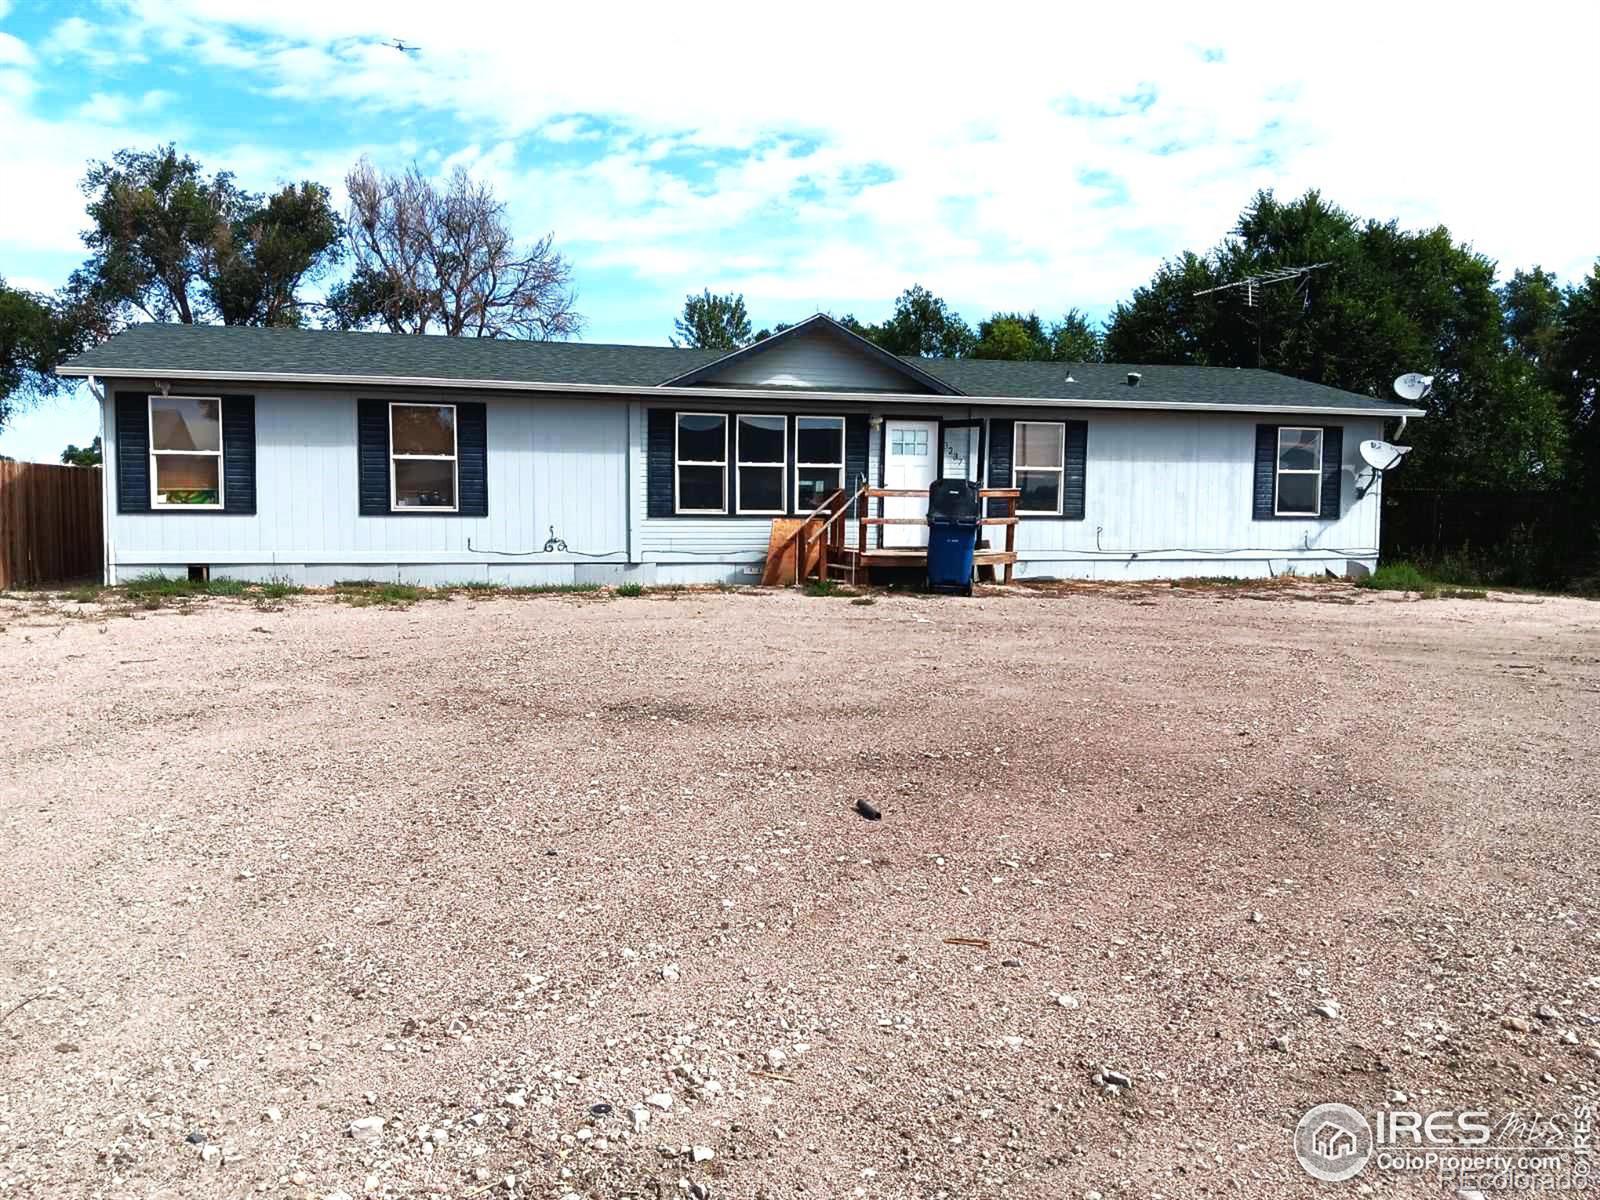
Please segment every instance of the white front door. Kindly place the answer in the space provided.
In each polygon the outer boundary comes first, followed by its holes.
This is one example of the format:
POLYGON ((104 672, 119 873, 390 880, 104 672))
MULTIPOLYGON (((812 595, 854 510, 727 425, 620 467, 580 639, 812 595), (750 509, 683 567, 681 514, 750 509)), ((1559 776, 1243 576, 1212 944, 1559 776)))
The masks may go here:
POLYGON ((939 464, 938 423, 931 421, 886 419, 883 428, 884 480, 887 489, 913 489, 921 492, 921 497, 888 497, 883 500, 885 517, 917 518, 918 524, 883 525, 883 547, 921 547, 927 544, 926 514, 928 488, 938 476, 939 464))

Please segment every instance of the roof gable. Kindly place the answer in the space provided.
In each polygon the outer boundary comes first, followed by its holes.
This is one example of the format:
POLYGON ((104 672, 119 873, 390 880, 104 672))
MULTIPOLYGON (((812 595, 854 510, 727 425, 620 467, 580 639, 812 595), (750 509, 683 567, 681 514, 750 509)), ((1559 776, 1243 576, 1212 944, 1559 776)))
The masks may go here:
POLYGON ((886 351, 823 314, 817 314, 795 326, 663 382, 662 387, 718 387, 791 389, 811 391, 959 395, 961 389, 886 351))

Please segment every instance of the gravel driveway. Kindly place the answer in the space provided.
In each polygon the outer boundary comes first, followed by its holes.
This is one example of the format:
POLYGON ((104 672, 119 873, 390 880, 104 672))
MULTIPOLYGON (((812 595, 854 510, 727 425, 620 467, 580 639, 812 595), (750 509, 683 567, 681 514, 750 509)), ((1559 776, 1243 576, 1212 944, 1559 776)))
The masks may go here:
MULTIPOLYGON (((356 608, 309 595, 272 603, 217 598, 115 618, 63 602, 0 601, 6 706, 0 767, 0 1196, 11 1196, 1050 1197, 1326 1196, 1297 1166, 1288 1139, 1311 1103, 1564 1110, 1600 1092, 1599 870, 1600 604, 1526 596, 1415 601, 1334 586, 1014 589, 969 601, 887 595, 870 604, 776 592, 456 599, 356 608)), ((1453 1194, 1369 1171, 1378 1195, 1453 1194)))

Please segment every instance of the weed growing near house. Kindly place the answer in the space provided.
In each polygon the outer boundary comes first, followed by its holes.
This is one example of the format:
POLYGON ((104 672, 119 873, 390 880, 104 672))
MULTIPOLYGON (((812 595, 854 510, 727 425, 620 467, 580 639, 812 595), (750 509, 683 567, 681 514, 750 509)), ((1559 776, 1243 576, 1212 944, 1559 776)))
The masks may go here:
POLYGON ((808 583, 803 591, 805 595, 813 597, 835 597, 854 598, 860 596, 858 592, 842 585, 837 580, 827 579, 818 579, 808 583))
POLYGON ((154 600, 158 602, 170 599, 177 600, 201 596, 237 596, 245 593, 248 586, 244 581, 233 579, 215 579, 204 581, 168 578, 157 573, 149 573, 138 577, 121 586, 121 590, 128 598, 138 601, 154 600))
POLYGON ((1370 576, 1357 582, 1357 586, 1365 589, 1416 592, 1422 599, 1467 599, 1478 600, 1488 598, 1484 589, 1449 586, 1426 574, 1413 563, 1403 562, 1383 564, 1370 576))
POLYGON ((645 594, 646 589, 641 584, 634 582, 628 582, 615 586, 614 593, 617 597, 627 598, 639 597, 645 594))
POLYGON ((269 599, 281 599, 287 596, 302 594, 305 589, 284 579, 274 578, 260 585, 260 590, 263 596, 269 599))
POLYGON ((356 607, 379 605, 395 607, 406 607, 433 594, 426 589, 402 583, 388 583, 368 580, 364 581, 337 581, 333 590, 336 599, 356 607))
POLYGON ((601 590, 601 585, 597 583, 554 583, 550 584, 519 585, 503 589, 506 593, 514 595, 577 594, 594 593, 601 590))
POLYGON ((84 585, 69 590, 64 593, 64 597, 67 601, 81 604, 96 602, 100 597, 101 589, 95 585, 84 585))

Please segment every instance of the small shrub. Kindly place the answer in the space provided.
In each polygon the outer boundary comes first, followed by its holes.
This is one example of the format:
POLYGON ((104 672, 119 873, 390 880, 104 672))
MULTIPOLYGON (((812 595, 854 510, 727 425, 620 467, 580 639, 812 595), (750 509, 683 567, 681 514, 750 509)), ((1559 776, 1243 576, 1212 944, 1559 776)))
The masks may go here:
POLYGON ((1412 563, 1406 562, 1384 563, 1369 576, 1358 581, 1356 586, 1366 589, 1412 591, 1425 593, 1435 591, 1437 585, 1412 563))
POLYGON ((195 584, 196 591, 200 594, 228 596, 235 596, 243 594, 246 590, 247 586, 245 582, 237 579, 223 578, 195 584))
POLYGON ((68 590, 63 597, 68 601, 81 604, 96 602, 100 596, 100 587, 93 585, 85 585, 68 590))
POLYGON ((837 580, 829 579, 818 579, 810 582, 805 586, 804 595, 818 597, 837 597, 850 598, 857 597, 860 593, 841 584, 837 580))
POLYGON ((645 594, 644 586, 635 582, 625 582, 613 588, 615 596, 627 598, 639 597, 645 594))
POLYGON ((439 590, 446 592, 461 591, 483 593, 495 592, 499 590, 499 584, 486 580, 471 580, 453 584, 447 585, 439 590))
POLYGON ((302 594, 305 589, 285 579, 275 578, 269 580, 261 585, 261 591, 263 596, 270 599, 281 599, 290 595, 302 594))

